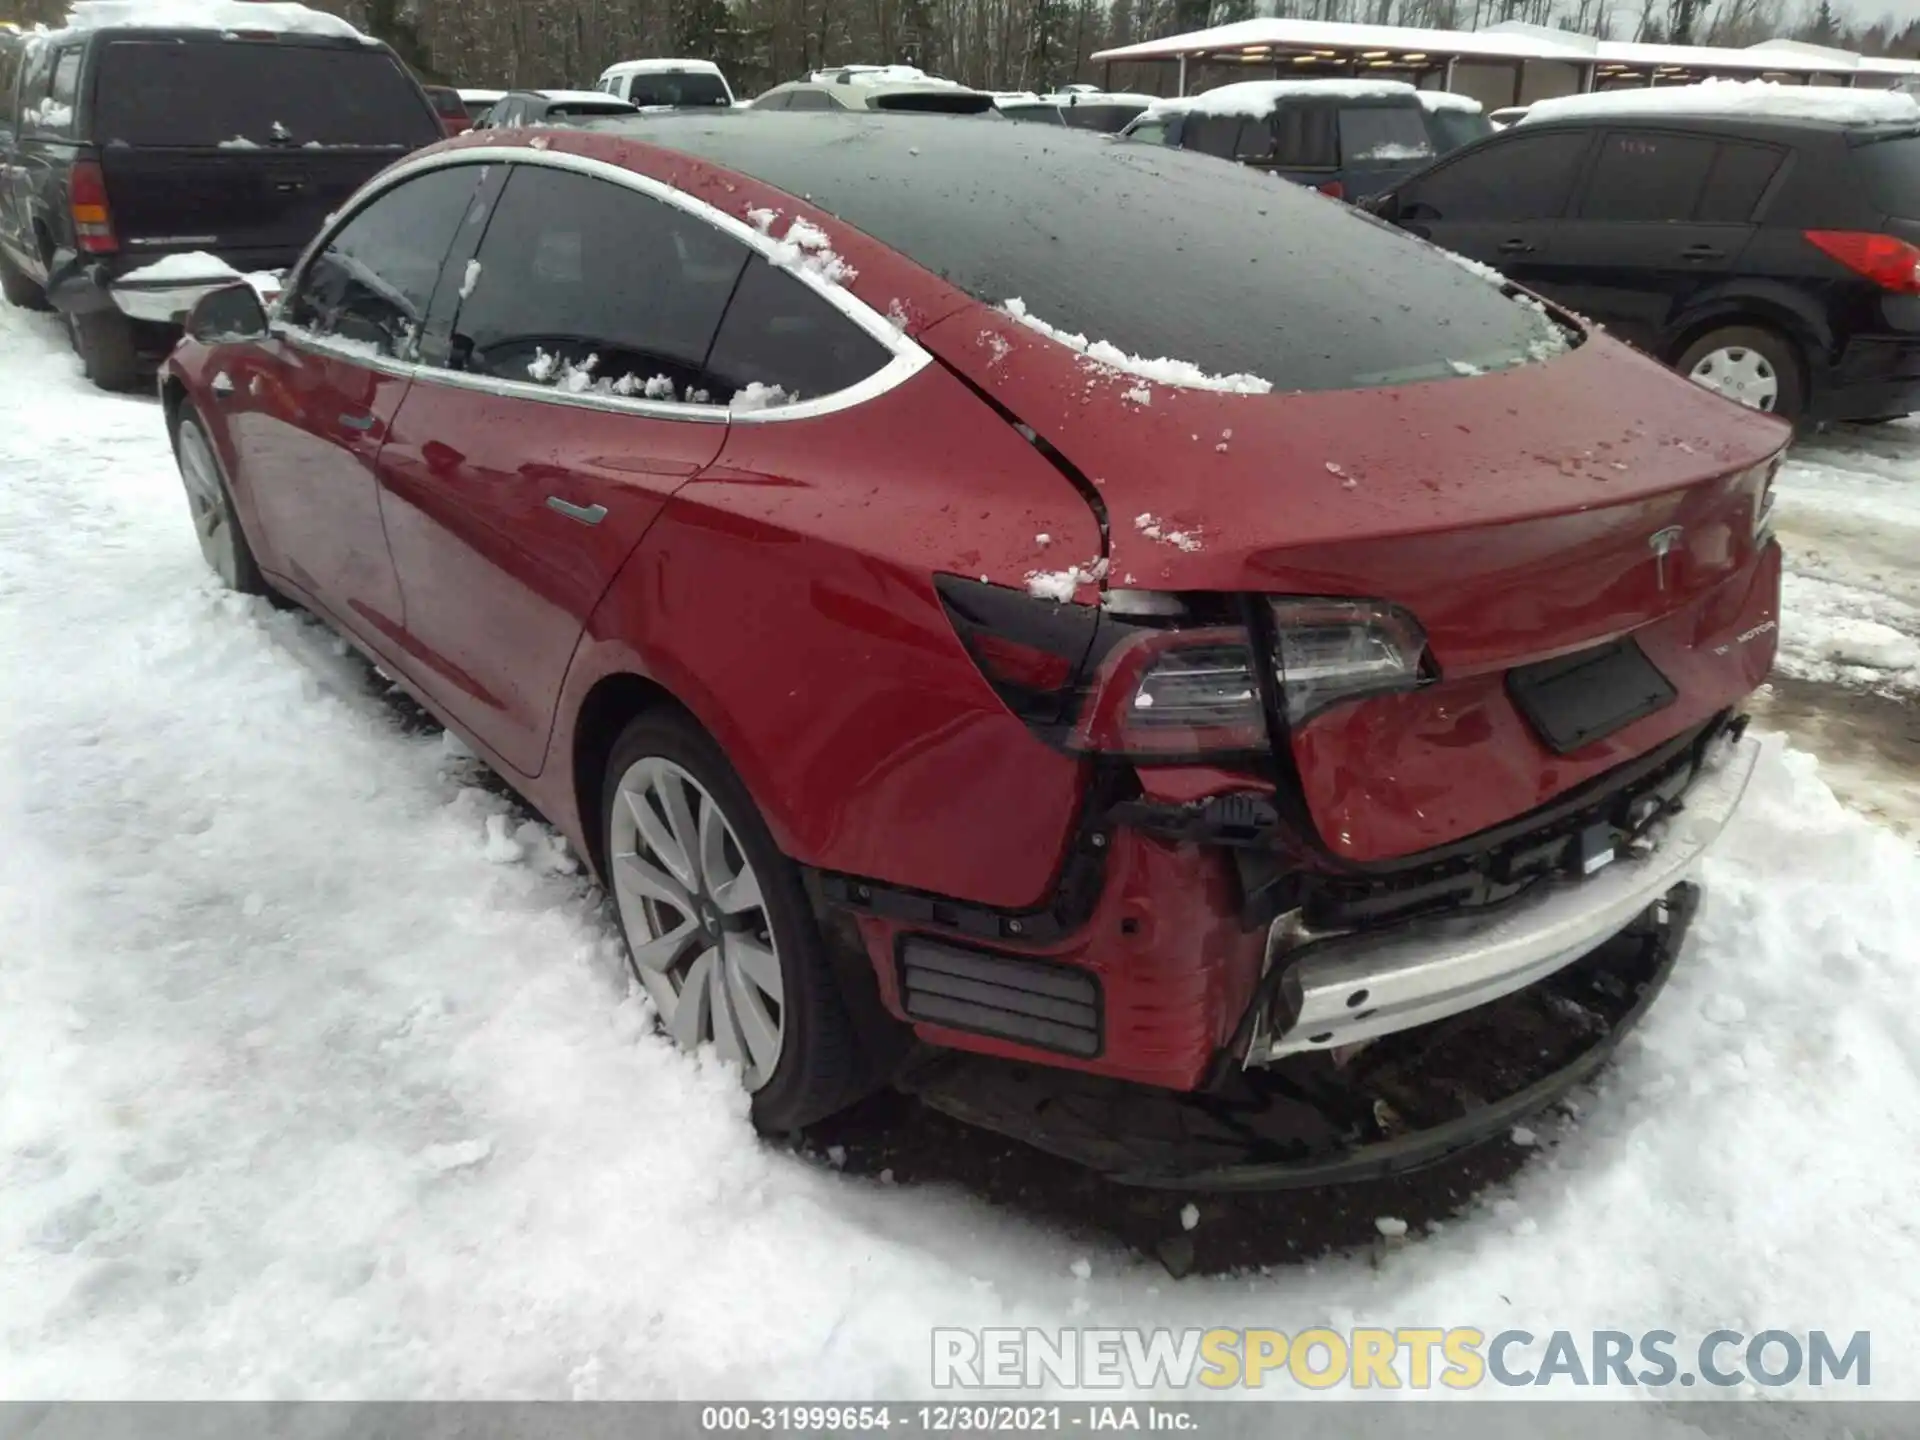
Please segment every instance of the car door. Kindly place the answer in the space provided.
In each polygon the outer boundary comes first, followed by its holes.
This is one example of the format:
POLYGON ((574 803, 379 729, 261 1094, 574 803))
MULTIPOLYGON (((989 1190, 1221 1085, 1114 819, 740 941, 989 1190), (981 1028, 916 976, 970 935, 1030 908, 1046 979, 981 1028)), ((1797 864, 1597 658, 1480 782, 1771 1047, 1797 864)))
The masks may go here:
POLYGON ((1582 190, 1561 231, 1549 293, 1644 349, 1660 354, 1676 318, 1687 311, 1700 293, 1727 276, 1752 236, 1754 210, 1784 155, 1772 146, 1660 130, 1615 128, 1604 133, 1582 190))
POLYGON ((1406 181, 1395 193, 1390 212, 1396 224, 1445 248, 1499 270, 1520 284, 1544 290, 1550 281, 1561 216, 1591 141, 1588 133, 1580 130, 1549 130, 1534 134, 1512 133, 1469 148, 1406 181))
POLYGON ((375 463, 414 371, 419 334, 446 255, 463 226, 477 226, 485 212, 478 206, 488 167, 470 163, 418 175, 384 191, 342 223, 290 284, 266 340, 229 373, 214 402, 226 409, 243 486, 257 517, 262 567, 289 581, 377 648, 389 650, 405 630, 401 594, 386 544, 375 463))
POLYGON ((425 369, 399 409, 380 459, 388 537, 404 596, 410 653, 426 667, 421 681, 437 700, 510 766, 529 776, 539 771, 561 682, 587 617, 669 496, 717 456, 727 432, 727 410, 708 389, 705 362, 750 252, 707 222, 626 185, 532 160, 514 165, 471 265, 454 256, 462 281, 446 315, 435 314, 430 344, 446 346, 442 365, 425 369))

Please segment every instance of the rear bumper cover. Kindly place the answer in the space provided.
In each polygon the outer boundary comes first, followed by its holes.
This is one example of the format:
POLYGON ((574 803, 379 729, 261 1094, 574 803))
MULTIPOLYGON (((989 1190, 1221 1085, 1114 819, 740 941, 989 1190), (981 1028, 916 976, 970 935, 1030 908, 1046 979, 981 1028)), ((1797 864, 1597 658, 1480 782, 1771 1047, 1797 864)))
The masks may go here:
POLYGON ((1689 875, 1738 807, 1759 756, 1756 739, 1723 737, 1714 742, 1678 813, 1656 826, 1645 853, 1617 858, 1594 874, 1534 887, 1489 916, 1455 916, 1403 924, 1384 931, 1315 940, 1273 957, 1266 1006, 1244 1053, 1247 1064, 1264 1064, 1297 1053, 1348 1045, 1451 1016, 1507 995, 1571 963, 1615 934, 1689 875))
POLYGON ((1291 1056, 1271 1069, 1248 1069, 1220 1094, 1181 1094, 1130 1086, 1097 1077, 949 1052, 904 1075, 901 1086, 936 1109, 1098 1171, 1120 1184, 1191 1191, 1270 1191, 1382 1179, 1447 1160, 1506 1133, 1592 1078, 1655 1001, 1672 970, 1699 902, 1698 887, 1683 882, 1668 891, 1631 924, 1569 967, 1473 1012, 1385 1038, 1339 1070, 1325 1054, 1291 1056))
POLYGON ((1920 335, 1856 335, 1848 341, 1831 364, 1813 375, 1805 418, 1815 420, 1859 420, 1912 413, 1920 409, 1920 335))

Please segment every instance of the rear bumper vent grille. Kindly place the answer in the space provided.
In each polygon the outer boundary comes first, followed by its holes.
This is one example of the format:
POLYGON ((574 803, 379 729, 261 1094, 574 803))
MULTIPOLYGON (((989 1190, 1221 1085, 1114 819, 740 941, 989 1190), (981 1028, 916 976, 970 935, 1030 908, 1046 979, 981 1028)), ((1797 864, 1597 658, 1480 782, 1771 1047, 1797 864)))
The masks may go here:
POLYGON ((1101 1001, 1098 980, 1088 972, 1039 960, 985 954, 919 938, 907 938, 901 950, 901 996, 909 1019, 1012 1040, 1039 1048, 1085 1058, 1098 1055, 1101 1048, 1101 1001))

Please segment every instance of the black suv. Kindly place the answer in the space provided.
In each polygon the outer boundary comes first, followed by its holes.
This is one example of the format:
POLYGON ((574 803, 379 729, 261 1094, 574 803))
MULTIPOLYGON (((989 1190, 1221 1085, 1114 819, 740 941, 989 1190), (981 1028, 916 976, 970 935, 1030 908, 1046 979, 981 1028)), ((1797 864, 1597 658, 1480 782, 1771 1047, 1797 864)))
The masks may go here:
POLYGON ((1121 132, 1121 139, 1179 147, 1262 168, 1335 197, 1354 200, 1374 194, 1429 164, 1436 153, 1416 89, 1402 82, 1347 80, 1238 81, 1195 96, 1159 101, 1121 132))
POLYGON ((245 273, 291 266, 324 219, 373 174, 409 150, 442 138, 441 124, 419 84, 388 48, 350 32, 338 35, 171 28, 99 28, 14 38, 0 48, 0 286, 13 304, 62 311, 90 377, 104 388, 131 388, 148 363, 172 347, 181 319, 200 294, 245 273))
POLYGON ((1617 335, 1730 398, 1792 419, 1873 421, 1920 410, 1920 121, 1848 117, 1836 104, 1833 119, 1682 113, 1590 113, 1532 119, 1449 156, 1368 202, 1365 208, 1604 324, 1617 335))

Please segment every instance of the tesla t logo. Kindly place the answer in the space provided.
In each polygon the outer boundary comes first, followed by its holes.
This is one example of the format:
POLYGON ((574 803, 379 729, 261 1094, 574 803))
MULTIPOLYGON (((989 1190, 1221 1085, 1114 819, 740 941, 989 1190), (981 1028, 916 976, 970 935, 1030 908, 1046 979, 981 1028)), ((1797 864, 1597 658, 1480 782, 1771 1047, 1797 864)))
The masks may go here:
POLYGON ((1665 591, 1668 587, 1667 556, 1685 532, 1681 526, 1670 526, 1656 532, 1649 537, 1648 544, 1655 554, 1657 579, 1660 590, 1665 591))

